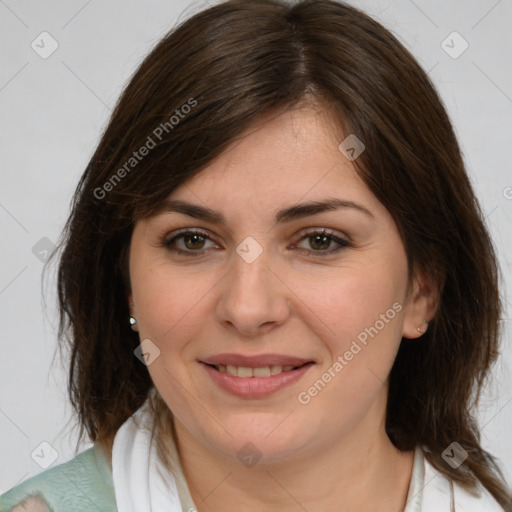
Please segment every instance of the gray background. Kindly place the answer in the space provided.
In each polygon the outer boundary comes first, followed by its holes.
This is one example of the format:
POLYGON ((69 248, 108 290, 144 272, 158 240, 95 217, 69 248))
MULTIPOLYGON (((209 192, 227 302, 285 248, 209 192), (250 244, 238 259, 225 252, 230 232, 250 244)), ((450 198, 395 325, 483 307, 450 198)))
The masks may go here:
MULTIPOLYGON (((207 1, 144 1, 53 0, 48 2, 0 0, 0 105, 2 121, 0 131, 0 227, 2 238, 0 269, 1 382, 0 391, 0 493, 43 470, 44 465, 61 463, 73 457, 76 438, 66 397, 66 374, 57 357, 52 365, 56 344, 56 327, 54 275, 50 274, 45 299, 49 307, 44 314, 41 289, 41 273, 46 249, 57 240, 68 213, 70 200, 77 182, 96 145, 116 99, 137 65, 149 50, 174 24, 208 5, 207 1), (59 47, 45 59, 39 54, 51 51, 52 40, 41 32, 48 32, 59 47)), ((512 478, 512 374, 511 281, 512 215, 512 177, 510 162, 512 95, 511 34, 512 6, 510 0, 453 1, 399 0, 350 1, 372 15, 393 32, 410 49, 430 75, 441 94, 458 133, 469 172, 497 247, 504 277, 503 294, 506 304, 503 355, 497 365, 478 411, 484 446, 500 459, 509 482, 512 478)))

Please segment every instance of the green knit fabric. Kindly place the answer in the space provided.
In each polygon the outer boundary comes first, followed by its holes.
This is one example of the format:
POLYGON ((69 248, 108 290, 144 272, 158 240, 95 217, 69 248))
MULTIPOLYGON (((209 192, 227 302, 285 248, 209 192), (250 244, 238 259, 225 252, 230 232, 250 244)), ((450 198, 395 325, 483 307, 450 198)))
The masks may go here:
POLYGON ((37 510, 37 512, 117 512, 112 473, 108 462, 99 444, 94 446, 76 456, 68 462, 47 470, 15 487, 0 497, 0 512, 22 512, 26 510, 37 510))

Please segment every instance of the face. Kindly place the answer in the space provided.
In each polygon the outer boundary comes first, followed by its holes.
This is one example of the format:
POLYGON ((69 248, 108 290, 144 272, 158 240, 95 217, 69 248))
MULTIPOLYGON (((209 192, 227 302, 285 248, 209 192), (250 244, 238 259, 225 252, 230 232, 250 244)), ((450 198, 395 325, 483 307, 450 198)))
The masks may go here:
POLYGON ((275 116, 254 126, 216 160, 169 196, 168 210, 136 223, 130 247, 131 300, 141 339, 150 355, 148 369, 154 384, 173 413, 179 430, 215 452, 232 458, 250 441, 269 463, 282 457, 300 457, 329 447, 355 433, 374 436, 383 428, 387 392, 386 381, 402 337, 423 319, 408 301, 407 258, 398 230, 389 213, 358 176, 352 164, 337 148, 343 138, 321 111, 303 108, 275 116))

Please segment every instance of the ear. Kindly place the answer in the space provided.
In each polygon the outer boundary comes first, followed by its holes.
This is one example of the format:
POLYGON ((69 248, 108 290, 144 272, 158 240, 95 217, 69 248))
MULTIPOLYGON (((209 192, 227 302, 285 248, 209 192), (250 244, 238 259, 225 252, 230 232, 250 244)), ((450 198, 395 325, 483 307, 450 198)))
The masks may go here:
POLYGON ((409 339, 415 339, 420 337, 425 333, 428 328, 428 324, 435 315, 440 299, 440 292, 438 284, 432 276, 426 272, 419 270, 415 272, 409 287, 408 297, 406 303, 404 316, 402 336, 409 339))

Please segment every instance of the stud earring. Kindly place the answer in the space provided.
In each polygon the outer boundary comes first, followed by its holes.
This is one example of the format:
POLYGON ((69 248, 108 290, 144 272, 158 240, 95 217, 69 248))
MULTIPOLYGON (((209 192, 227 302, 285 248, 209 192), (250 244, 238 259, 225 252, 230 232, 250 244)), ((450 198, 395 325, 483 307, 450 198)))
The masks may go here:
POLYGON ((417 331, 423 334, 427 331, 428 327, 428 323, 425 319, 422 324, 422 326, 426 326, 425 327, 423 331, 420 327, 417 327, 417 331))
MULTIPOLYGON (((137 321, 135 317, 131 315, 130 314, 129 321, 130 325, 132 330, 137 332, 138 330, 137 325, 137 321)), ((130 307, 134 307, 134 303, 132 301, 129 305, 130 307)))

